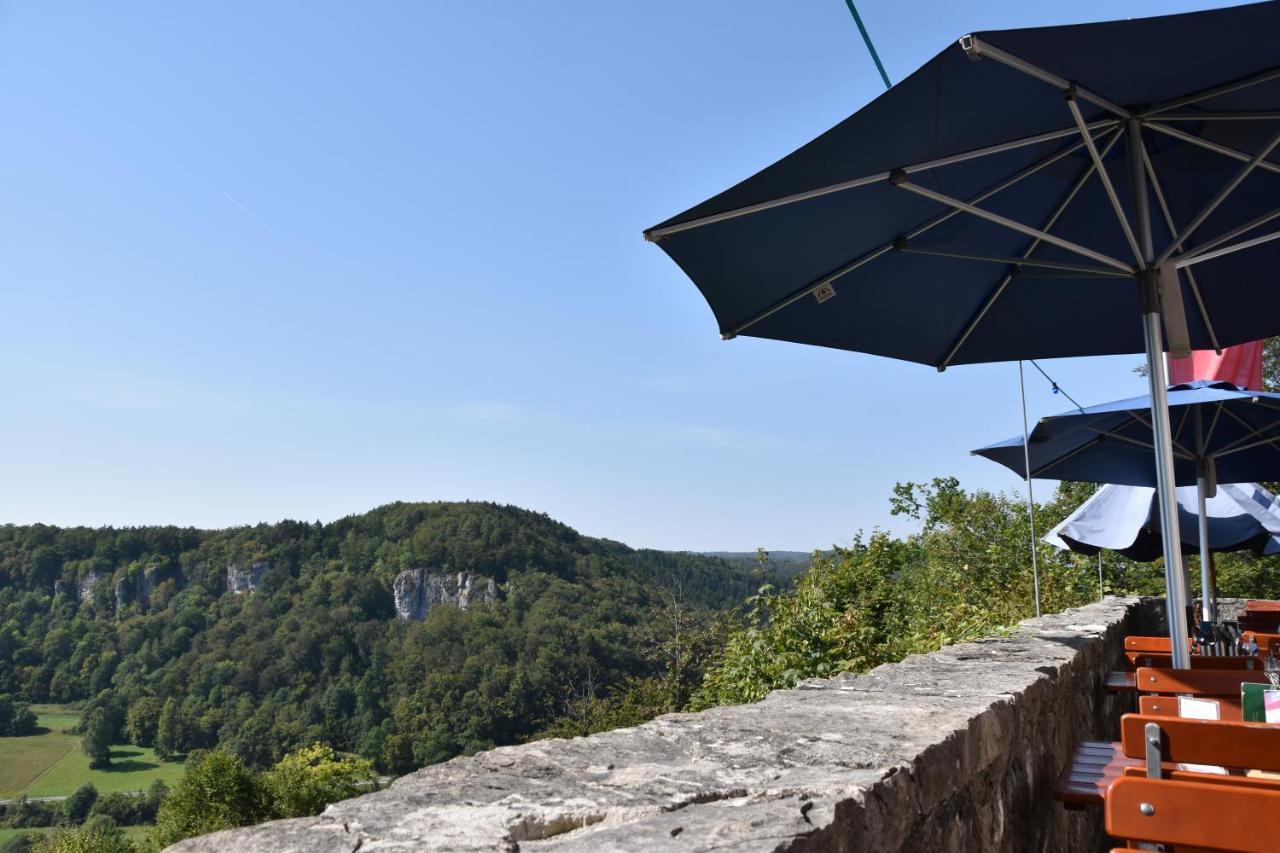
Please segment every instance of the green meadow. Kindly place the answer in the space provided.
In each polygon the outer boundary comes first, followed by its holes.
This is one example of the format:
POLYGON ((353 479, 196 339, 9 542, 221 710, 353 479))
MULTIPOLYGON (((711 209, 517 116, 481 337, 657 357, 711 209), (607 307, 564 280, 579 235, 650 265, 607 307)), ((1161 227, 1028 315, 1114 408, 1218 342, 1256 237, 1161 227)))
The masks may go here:
POLYGON ((88 758, 80 748, 80 736, 67 733, 79 723, 79 715, 74 711, 57 706, 37 705, 32 707, 38 718, 38 733, 29 736, 0 738, 0 799, 23 795, 34 797, 67 796, 84 782, 92 782, 100 793, 145 790, 158 778, 173 786, 183 775, 183 763, 158 759, 153 749, 127 745, 112 746, 110 767, 90 770, 88 758))

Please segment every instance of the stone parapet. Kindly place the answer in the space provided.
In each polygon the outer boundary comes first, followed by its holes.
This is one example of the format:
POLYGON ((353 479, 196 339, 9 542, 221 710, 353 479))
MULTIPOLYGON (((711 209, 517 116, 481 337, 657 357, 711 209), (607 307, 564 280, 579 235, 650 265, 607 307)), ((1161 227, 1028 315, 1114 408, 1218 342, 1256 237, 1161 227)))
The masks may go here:
POLYGON ((318 853, 427 850, 604 853, 608 851, 1090 851, 1104 846, 1100 811, 1067 811, 1052 801, 1051 788, 1079 740, 1111 738, 1124 707, 1102 687, 1105 672, 1120 665, 1125 634, 1150 630, 1159 602, 1110 597, 1101 603, 1025 621, 1005 636, 961 644, 854 675, 805 682, 754 704, 665 716, 637 727, 568 740, 549 740, 494 750, 422 769, 396 781, 388 789, 332 805, 319 817, 275 822, 189 840, 171 848, 188 853, 225 850, 318 853))

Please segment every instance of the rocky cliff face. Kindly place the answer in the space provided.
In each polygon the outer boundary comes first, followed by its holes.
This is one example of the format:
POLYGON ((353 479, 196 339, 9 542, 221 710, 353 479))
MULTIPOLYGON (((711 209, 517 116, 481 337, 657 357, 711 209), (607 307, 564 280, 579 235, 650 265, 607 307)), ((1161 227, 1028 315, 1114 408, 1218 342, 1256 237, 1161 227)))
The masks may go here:
POLYGON ((239 564, 229 564, 226 571, 227 590, 236 595, 244 593, 251 593, 256 590, 262 577, 270 568, 270 562, 254 562, 247 568, 239 564))
POLYGON ((433 573, 421 568, 401 572, 396 578, 393 585, 395 608, 398 619, 425 619, 432 608, 440 604, 450 604, 465 610, 474 604, 490 602, 497 598, 497 587, 493 579, 467 572, 449 573, 433 573))
POLYGON ((96 586, 108 577, 104 574, 96 571, 91 571, 83 576, 80 580, 77 587, 78 599, 81 602, 88 600, 92 595, 96 586))

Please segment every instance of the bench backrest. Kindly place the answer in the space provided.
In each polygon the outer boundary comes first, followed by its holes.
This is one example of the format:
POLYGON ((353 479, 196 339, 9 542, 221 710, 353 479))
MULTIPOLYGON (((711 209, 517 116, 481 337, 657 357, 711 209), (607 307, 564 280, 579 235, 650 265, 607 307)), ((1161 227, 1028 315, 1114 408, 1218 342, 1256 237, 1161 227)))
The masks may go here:
POLYGON ((1247 631, 1260 631, 1266 633, 1280 633, 1280 613, 1264 613, 1266 614, 1241 615, 1238 620, 1240 628, 1247 631))
POLYGON ((1226 721, 1206 721, 1126 713, 1121 719, 1122 751, 1129 758, 1146 758, 1145 725, 1156 722, 1161 731, 1161 753, 1163 761, 1206 764, 1280 772, 1280 725, 1226 721))
POLYGON ((1267 853, 1275 850, 1280 834, 1280 792, 1261 789, 1180 781, 1120 778, 1110 787, 1105 800, 1105 823, 1107 833, 1114 837, 1137 841, 1211 848, 1254 853, 1267 853))
POLYGON ((1240 685, 1245 682, 1264 683, 1268 680, 1261 667, 1251 670, 1179 669, 1140 667, 1136 672, 1135 689, 1141 694, 1162 694, 1235 698, 1238 702, 1240 695, 1240 685))
MULTIPOLYGON (((1191 670, 1241 670, 1262 668, 1261 660, 1255 656, 1214 656, 1190 655, 1191 670)), ((1144 651, 1126 651, 1125 656, 1132 668, 1145 667, 1170 668, 1172 664, 1172 654, 1144 651)))
POLYGON ((1126 636, 1124 642, 1126 651, 1145 651, 1171 653, 1171 639, 1167 636, 1126 636))
MULTIPOLYGON (((1155 695, 1144 695, 1139 697, 1139 713, 1150 716, 1179 717, 1179 705, 1177 696, 1155 695)), ((1219 706, 1219 719, 1226 721, 1240 721, 1242 717, 1241 703, 1238 696, 1233 699, 1229 697, 1212 697, 1213 701, 1217 701, 1219 706)))
POLYGON ((1270 633, 1258 631, 1244 631, 1241 639, 1252 639, 1259 647, 1260 654, 1265 655, 1270 649, 1280 647, 1280 633, 1270 633))

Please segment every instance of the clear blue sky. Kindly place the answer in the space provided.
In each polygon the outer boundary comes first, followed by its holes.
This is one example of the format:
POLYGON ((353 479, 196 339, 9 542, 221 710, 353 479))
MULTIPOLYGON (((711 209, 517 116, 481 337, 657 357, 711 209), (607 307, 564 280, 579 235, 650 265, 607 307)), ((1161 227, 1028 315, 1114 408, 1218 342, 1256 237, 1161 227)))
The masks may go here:
MULTIPOLYGON (((329 520, 394 500, 488 499, 540 509, 588 533, 658 548, 805 549, 846 541, 859 529, 899 526, 886 502, 893 482, 956 473, 969 487, 1018 488, 1016 477, 966 451, 1020 431, 1015 364, 934 370, 878 358, 748 339, 723 342, 698 291, 640 231, 781 157, 867 102, 882 86, 842 0, 649 0, 645 2, 401 2, 27 3, 0 4, 0 263, 4 311, 0 351, 0 522, 223 525, 289 518, 329 520)), ((895 81, 967 31, 1186 11, 1216 4, 1193 2, 862 2, 861 12, 895 81)), ((1045 365, 1083 403, 1143 392, 1132 358, 1052 361, 1045 365)), ((1067 408, 1038 377, 1028 379, 1032 417, 1067 408)))

